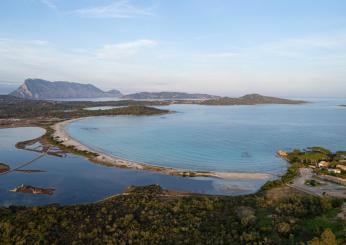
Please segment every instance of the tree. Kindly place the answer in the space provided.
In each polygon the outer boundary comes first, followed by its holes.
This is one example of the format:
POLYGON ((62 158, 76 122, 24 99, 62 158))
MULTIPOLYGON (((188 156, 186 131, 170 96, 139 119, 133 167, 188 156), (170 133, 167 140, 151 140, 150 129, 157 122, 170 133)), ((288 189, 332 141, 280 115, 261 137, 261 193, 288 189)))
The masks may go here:
POLYGON ((324 230, 324 231, 321 235, 320 239, 316 238, 315 238, 307 243, 310 245, 337 245, 337 243, 336 238, 333 232, 328 228, 324 230))

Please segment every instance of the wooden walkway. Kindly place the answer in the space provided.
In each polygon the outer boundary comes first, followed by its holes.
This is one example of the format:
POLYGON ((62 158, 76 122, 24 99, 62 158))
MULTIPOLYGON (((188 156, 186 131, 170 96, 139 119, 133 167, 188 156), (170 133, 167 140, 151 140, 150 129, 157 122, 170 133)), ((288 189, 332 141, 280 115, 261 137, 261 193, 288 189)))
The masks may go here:
POLYGON ((31 164, 36 161, 40 159, 46 155, 47 155, 48 151, 49 151, 50 147, 45 151, 41 153, 43 154, 41 154, 37 157, 31 160, 30 161, 20 165, 14 168, 2 173, 0 173, 0 175, 3 175, 8 174, 15 171, 20 169, 31 164))

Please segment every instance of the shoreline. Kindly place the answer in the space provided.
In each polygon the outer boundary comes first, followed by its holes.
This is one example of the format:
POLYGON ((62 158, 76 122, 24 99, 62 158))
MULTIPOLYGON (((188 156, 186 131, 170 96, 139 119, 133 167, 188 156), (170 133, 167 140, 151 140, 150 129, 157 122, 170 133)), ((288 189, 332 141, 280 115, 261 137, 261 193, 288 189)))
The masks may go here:
POLYGON ((72 147, 76 150, 83 152, 91 153, 95 156, 89 157, 87 156, 88 160, 105 165, 118 167, 156 172, 164 173, 164 174, 180 176, 193 177, 210 177, 224 179, 239 179, 270 180, 276 177, 272 174, 264 173, 253 172, 255 173, 247 172, 229 172, 207 171, 199 171, 167 167, 133 161, 120 158, 121 157, 114 156, 108 153, 102 152, 84 144, 70 136, 66 130, 65 126, 73 122, 84 119, 89 117, 82 117, 68 120, 56 123, 50 127, 55 131, 51 135, 55 141, 62 145, 66 147, 72 147))

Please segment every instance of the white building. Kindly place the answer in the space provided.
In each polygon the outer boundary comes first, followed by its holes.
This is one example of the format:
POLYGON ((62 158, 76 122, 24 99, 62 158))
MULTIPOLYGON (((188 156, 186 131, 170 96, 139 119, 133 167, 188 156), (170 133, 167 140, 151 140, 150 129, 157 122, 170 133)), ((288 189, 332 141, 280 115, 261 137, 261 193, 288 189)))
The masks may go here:
POLYGON ((328 168, 330 164, 331 163, 326 161, 322 161, 318 163, 318 167, 323 168, 328 168))
POLYGON ((341 172, 341 170, 339 169, 328 169, 328 172, 338 174, 342 173, 341 172))
POLYGON ((346 165, 343 165, 339 164, 335 167, 344 171, 346 171, 346 165))

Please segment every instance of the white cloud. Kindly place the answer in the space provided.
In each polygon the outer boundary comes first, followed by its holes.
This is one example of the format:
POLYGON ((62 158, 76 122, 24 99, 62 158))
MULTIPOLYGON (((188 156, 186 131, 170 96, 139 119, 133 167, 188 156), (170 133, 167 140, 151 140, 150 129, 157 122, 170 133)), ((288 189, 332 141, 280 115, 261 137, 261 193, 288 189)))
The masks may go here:
POLYGON ((97 56, 98 58, 109 59, 118 59, 127 57, 132 56, 139 52, 142 48, 143 49, 155 46, 158 44, 157 41, 146 39, 140 39, 142 40, 137 40, 135 41, 122 43, 112 44, 108 44, 104 45, 101 49, 97 51, 97 56))
POLYGON ((74 11, 77 14, 84 17, 105 18, 129 18, 137 16, 147 16, 152 15, 152 10, 149 8, 143 8, 136 6, 132 4, 127 0, 123 0, 119 1, 116 1, 112 3, 107 5, 84 8, 78 9, 74 11))
POLYGON ((345 50, 346 44, 346 35, 343 31, 342 33, 335 33, 327 34, 319 36, 309 36, 294 38, 289 38, 282 40, 265 44, 260 46, 259 49, 261 51, 267 52, 281 56, 288 57, 300 57, 300 58, 304 56, 311 57, 318 55, 320 52, 327 51, 329 56, 334 53, 334 50, 337 54, 341 50, 345 50))
MULTIPOLYGON (((109 89, 116 88, 130 92, 142 90, 176 90, 196 92, 205 92, 218 94, 259 92, 269 94, 289 94, 294 95, 300 92, 306 95, 311 87, 315 88, 311 93, 315 96, 329 94, 344 96, 345 87, 344 83, 345 73, 345 48, 336 48, 332 51, 312 56, 313 62, 307 58, 294 60, 278 55, 279 46, 268 45, 262 50, 260 46, 238 48, 234 51, 230 50, 223 52, 201 52, 195 53, 191 50, 167 49, 165 43, 160 43, 160 47, 152 48, 159 44, 156 40, 141 39, 128 42, 108 44, 92 49, 59 48, 57 44, 40 40, 22 40, 0 37, 0 70, 1 80, 19 82, 28 77, 39 77, 51 80, 66 80, 82 82, 92 82, 101 87, 109 89), (167 60, 163 60, 158 55, 162 56, 167 60), (319 56, 326 59, 317 59, 319 56)), ((279 48, 292 52, 298 47, 290 43, 279 48)), ((302 47, 311 46, 304 43, 297 46, 302 47)), ((336 43, 340 46, 342 42, 339 38, 336 43)), ((330 40, 337 40, 330 36, 330 40)))
MULTIPOLYGON (((38 77, 50 80, 67 80, 85 82, 95 81, 97 85, 102 85, 113 88, 105 84, 120 80, 125 88, 129 80, 143 81, 144 77, 149 74, 151 77, 158 76, 159 72, 154 75, 152 63, 152 55, 141 54, 141 50, 154 46, 158 43, 152 40, 142 39, 136 41, 106 45, 98 49, 86 50, 75 49, 65 50, 61 50, 54 44, 42 41, 34 40, 19 40, 0 37, 0 70, 1 80, 16 81, 17 83, 28 77, 38 77)), ((121 88, 120 83, 117 83, 117 88, 121 88)))
POLYGON ((40 0, 41 3, 45 5, 49 8, 53 9, 57 9, 57 7, 55 3, 54 4, 53 0, 40 0))

